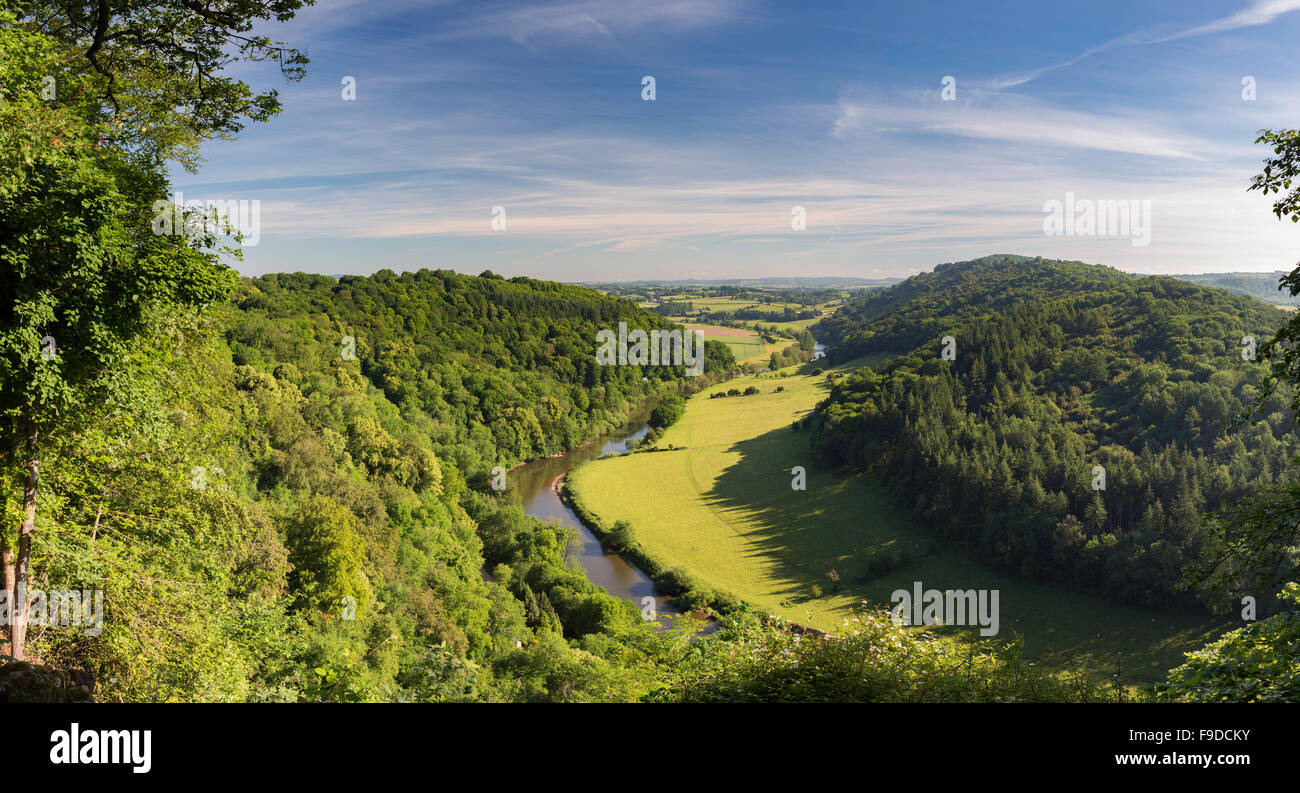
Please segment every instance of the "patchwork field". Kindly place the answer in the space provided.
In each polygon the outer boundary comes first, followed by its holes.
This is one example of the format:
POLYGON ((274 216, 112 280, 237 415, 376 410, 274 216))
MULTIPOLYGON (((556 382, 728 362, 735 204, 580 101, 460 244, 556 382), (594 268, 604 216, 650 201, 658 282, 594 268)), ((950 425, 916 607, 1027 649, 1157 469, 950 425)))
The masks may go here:
POLYGON ((765 344, 754 331, 743 328, 735 328, 696 324, 686 324, 687 329, 703 331, 706 340, 714 340, 722 342, 730 348, 738 363, 755 363, 765 361, 769 358, 772 352, 777 352, 795 342, 784 338, 775 344, 765 344))
MULTIPOLYGON (((1182 661, 1182 652, 1201 646, 1216 630, 1216 623, 1200 616, 1121 607, 1053 585, 1027 583, 1001 575, 943 547, 894 506, 887 493, 869 476, 848 477, 817 467, 811 459, 808 433, 791 431, 790 423, 807 414, 826 393, 825 375, 803 374, 791 377, 748 377, 715 386, 689 400, 685 414, 660 441, 686 449, 603 459, 583 465, 569 475, 585 504, 607 525, 620 519, 629 521, 645 550, 669 566, 684 566, 714 588, 728 592, 772 614, 823 629, 836 629, 864 601, 885 604, 893 591, 921 581, 926 589, 1000 589, 1001 640, 1024 634, 1026 655, 1058 669, 1088 656, 1112 671, 1117 659, 1127 680, 1153 682, 1182 661), (907 563, 873 576, 872 557, 886 555, 898 560, 906 550, 907 563), (761 394, 709 400, 708 393, 757 384, 761 394), (791 467, 803 466, 807 473, 806 492, 791 489, 791 467), (840 579, 839 591, 827 576, 833 569, 840 579)), ((972 629, 943 629, 964 638, 972 629)), ((849 369, 869 362, 862 359, 840 368, 849 369)))

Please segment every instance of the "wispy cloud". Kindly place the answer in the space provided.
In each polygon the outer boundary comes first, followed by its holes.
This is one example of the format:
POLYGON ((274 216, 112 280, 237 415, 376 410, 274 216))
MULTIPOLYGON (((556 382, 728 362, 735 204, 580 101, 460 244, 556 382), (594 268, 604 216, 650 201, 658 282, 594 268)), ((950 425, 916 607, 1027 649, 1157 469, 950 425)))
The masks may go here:
POLYGON ((1163 158, 1194 159, 1243 153, 1240 149, 1231 150, 1216 142, 1199 138, 1181 131, 1165 128, 1135 112, 1096 113, 1059 108, 1039 100, 1023 97, 977 95, 976 99, 960 102, 927 101, 923 102, 897 100, 890 102, 843 98, 838 103, 840 111, 830 133, 842 139, 855 133, 934 133, 965 138, 1054 148, 1096 150, 1163 158))
POLYGON ((443 39, 505 37, 526 47, 545 40, 581 40, 598 39, 614 42, 616 35, 631 34, 647 28, 690 29, 716 25, 733 17, 745 4, 740 0, 579 0, 536 4, 515 3, 503 6, 480 6, 476 12, 453 22, 436 36, 443 39))
POLYGON ((247 252, 245 273, 302 269, 344 273, 435 266, 556 278, 685 277, 696 272, 766 274, 892 274, 997 250, 1086 259, 1142 270, 1273 269, 1293 261, 1294 227, 1274 221, 1264 198, 1243 189, 1262 156, 1250 146, 1255 130, 1288 122, 1299 94, 1287 82, 1292 63, 1265 24, 1300 3, 1264 3, 1208 23, 1145 30, 1088 50, 1082 33, 1060 35, 1057 47, 1084 53, 1035 73, 1065 68, 1108 48, 1255 27, 1241 41, 1260 44, 1247 61, 1260 86, 1257 101, 1241 101, 1236 64, 1204 57, 1197 46, 1129 50, 1125 68, 1152 66, 1153 78, 1120 82, 1083 68, 1070 92, 1002 91, 1012 80, 982 84, 963 77, 957 102, 939 101, 936 51, 958 59, 997 49, 1019 62, 1038 45, 990 25, 988 41, 959 26, 937 32, 926 15, 901 7, 865 11, 852 4, 800 8, 798 26, 764 18, 740 0, 640 3, 589 0, 423 5, 413 0, 372 3, 336 0, 302 13, 314 70, 305 83, 282 91, 286 112, 271 125, 251 125, 238 142, 210 145, 205 170, 176 182, 188 197, 261 200, 262 242, 247 252), (1042 204, 1068 192, 1087 200, 1151 200, 1155 223, 1150 247, 1132 247, 1126 239, 1045 237, 1042 204), (661 75, 659 101, 642 102, 639 79, 646 72, 661 75), (341 101, 339 78, 357 75, 358 101, 341 101), (795 205, 807 210, 807 231, 789 227, 795 205), (493 206, 507 208, 507 230, 491 228, 493 206))
POLYGON ((1269 24, 1280 15, 1300 9, 1300 0, 1257 0, 1251 6, 1235 13, 1189 29, 1156 39, 1149 43, 1158 43, 1247 27, 1269 24))
POLYGON ((1268 24, 1283 14, 1300 9, 1300 0, 1257 0, 1252 5, 1233 14, 1219 18, 1203 24, 1171 32, 1159 32, 1151 30, 1133 32, 1107 41, 1064 61, 1024 72, 994 78, 983 83, 988 89, 997 90, 1023 85, 1047 74, 1076 64, 1092 56, 1118 47, 1157 44, 1243 28, 1268 24))

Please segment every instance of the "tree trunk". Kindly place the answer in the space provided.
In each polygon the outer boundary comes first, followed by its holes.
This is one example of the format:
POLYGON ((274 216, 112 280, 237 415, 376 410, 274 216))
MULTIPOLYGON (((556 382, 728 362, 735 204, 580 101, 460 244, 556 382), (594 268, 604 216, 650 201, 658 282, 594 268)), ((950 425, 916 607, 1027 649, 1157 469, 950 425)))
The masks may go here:
POLYGON ((27 426, 27 481, 24 493, 24 515, 19 537, 15 564, 14 587, 15 599, 11 601, 11 655, 17 660, 26 660, 25 649, 25 636, 28 611, 27 584, 29 580, 29 565, 31 546, 31 538, 34 528, 39 477, 40 456, 38 445, 38 433, 35 422, 29 419, 27 426))
MULTIPOLYGON (((12 604, 14 591, 14 564, 13 553, 7 541, 7 535, 4 529, 0 527, 0 598, 6 598, 6 603, 12 604)), ((6 617, 0 625, 0 649, 4 650, 6 655, 12 655, 12 647, 10 643, 10 620, 6 617)), ((0 476, 3 476, 3 466, 7 461, 9 449, 0 449, 0 476)))
MULTIPOLYGON (((7 598, 7 603, 11 609, 14 602, 14 580, 15 574, 13 553, 5 540, 4 531, 0 528, 0 587, 3 591, 3 597, 7 598)), ((11 633, 12 629, 12 618, 4 619, 2 627, 6 650, 6 654, 12 655, 11 633)))

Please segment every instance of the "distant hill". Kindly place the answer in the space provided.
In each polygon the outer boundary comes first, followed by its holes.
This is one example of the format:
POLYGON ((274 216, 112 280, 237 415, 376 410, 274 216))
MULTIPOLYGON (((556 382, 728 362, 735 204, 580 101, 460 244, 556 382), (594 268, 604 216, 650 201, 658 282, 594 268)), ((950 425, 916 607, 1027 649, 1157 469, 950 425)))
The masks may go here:
POLYGON ((1201 285, 1221 288, 1236 294, 1251 296, 1273 305, 1300 306, 1300 296, 1291 296, 1288 291, 1279 290, 1279 279, 1285 275, 1283 271, 1265 273, 1250 273, 1246 272, 1228 273, 1182 274, 1167 276, 1201 285))
POLYGON ((807 277, 771 277, 769 278, 747 278, 708 280, 693 279, 671 280, 648 280, 605 282, 579 282, 583 285, 598 288, 605 286, 675 286, 679 287, 702 286, 733 286, 768 289, 819 289, 840 288, 844 289, 887 286, 900 282, 900 278, 807 277))
POLYGON ((1202 553, 1198 514, 1220 508, 1275 480, 1300 448, 1300 436, 1289 414, 1275 409, 1264 421, 1228 434, 1224 428, 1253 401, 1266 366, 1241 354, 1243 335, 1263 341, 1291 315, 1253 299, 1167 277, 1130 275, 1108 267, 1015 256, 992 257, 943 265, 884 290, 850 298, 841 310, 812 329, 837 363, 869 353, 892 352, 898 356, 877 371, 866 368, 838 381, 810 421, 815 449, 826 464, 874 469, 902 504, 945 535, 1009 571, 1031 579, 1065 580, 1123 601, 1146 604, 1183 602, 1174 589, 1184 565, 1202 553), (942 338, 951 336, 956 359, 944 360, 942 338), (1096 466, 1104 467, 1105 487, 1097 487, 1096 466))

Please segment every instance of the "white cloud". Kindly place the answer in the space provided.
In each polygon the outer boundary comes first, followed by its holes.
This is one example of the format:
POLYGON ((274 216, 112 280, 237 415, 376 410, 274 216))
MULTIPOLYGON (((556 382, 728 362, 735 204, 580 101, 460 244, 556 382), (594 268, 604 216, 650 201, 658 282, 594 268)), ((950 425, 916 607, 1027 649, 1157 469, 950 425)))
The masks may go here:
POLYGON ((1300 9, 1300 0, 1257 0, 1252 5, 1235 13, 1203 24, 1169 33, 1159 33, 1152 31, 1138 31, 1110 40, 1091 48, 1076 56, 1061 62, 1025 72, 995 78, 982 84, 986 89, 999 90, 1028 83, 1050 72, 1071 66, 1091 56, 1117 47, 1156 44, 1270 23, 1283 14, 1300 9))
POLYGON ((575 1, 496 6, 453 23, 436 38, 506 37, 526 47, 539 40, 599 39, 613 41, 618 34, 627 34, 651 28, 674 30, 689 29, 716 25, 735 15, 744 4, 740 0, 579 0, 575 1))
POLYGON ((1300 0, 1257 0, 1251 6, 1235 13, 1189 29, 1153 40, 1155 43, 1209 34, 1246 27, 1268 24, 1282 14, 1300 9, 1300 0))
POLYGON ((1130 112, 1095 113, 1061 109, 1034 99, 1010 96, 991 96, 972 102, 887 103, 869 100, 842 99, 839 103, 840 113, 831 130, 832 136, 842 138, 858 131, 879 131, 886 129, 907 133, 932 132, 964 138, 1048 147, 1105 151, 1163 158, 1201 159, 1242 153, 1179 131, 1164 129, 1149 119, 1130 112))

